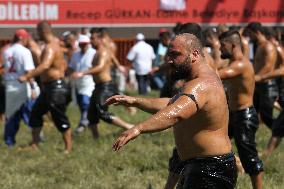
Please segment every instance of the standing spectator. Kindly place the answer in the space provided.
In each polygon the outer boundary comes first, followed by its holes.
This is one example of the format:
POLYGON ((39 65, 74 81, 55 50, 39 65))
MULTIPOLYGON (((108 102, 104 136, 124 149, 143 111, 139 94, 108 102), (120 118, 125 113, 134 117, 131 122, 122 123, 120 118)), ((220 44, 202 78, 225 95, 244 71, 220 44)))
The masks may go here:
MULTIPOLYGON (((75 78, 74 84, 76 95, 76 99, 79 106, 80 111, 81 115, 80 121, 76 130, 74 131, 77 133, 81 133, 89 123, 87 118, 87 114, 90 101, 90 98, 94 89, 94 82, 92 76, 93 75, 85 75, 81 77, 76 79, 75 78)), ((71 59, 69 66, 70 67, 72 71, 82 72, 87 70, 91 68, 94 55, 95 55, 96 51, 95 49, 91 48, 90 43, 90 38, 86 35, 80 35, 78 40, 79 44, 80 50, 74 53, 71 59)))
POLYGON ((155 54, 153 49, 151 45, 147 44, 144 40, 145 38, 143 34, 142 33, 138 33, 136 37, 137 42, 136 43, 131 49, 127 55, 127 59, 133 63, 134 69, 136 73, 136 78, 138 82, 138 88, 139 94, 147 94, 148 80, 148 75, 152 69, 152 62, 155 58, 155 54))
POLYGON ((5 87, 3 75, 5 70, 3 61, 3 56, 2 56, 4 51, 9 47, 9 43, 8 45, 6 45, 0 49, 0 122, 1 124, 4 120, 5 108, 5 87))
POLYGON ((160 41, 158 45, 156 56, 156 60, 155 60, 153 68, 151 72, 153 74, 152 78, 154 83, 158 88, 160 91, 163 87, 165 82, 165 77, 164 73, 159 72, 160 68, 160 66, 164 64, 165 60, 165 56, 167 52, 168 46, 168 45, 170 42, 171 37, 170 33, 166 30, 162 30, 161 28, 159 35, 159 39, 160 41))
MULTIPOLYGON (((34 90, 35 88, 32 81, 28 81, 22 83, 18 81, 19 77, 34 69, 34 64, 31 52, 25 47, 28 42, 29 35, 27 31, 23 29, 16 30, 16 32, 11 46, 6 49, 3 54, 5 71, 4 76, 5 86, 6 106, 5 111, 6 121, 5 126, 4 137, 5 143, 9 146, 14 146, 15 142, 15 137, 18 131, 20 123, 21 117, 27 125, 29 122, 29 115, 31 111, 32 106, 34 102, 32 101, 28 101, 28 88, 27 83, 30 82, 31 90, 34 90)), ((31 94, 34 92, 30 92, 31 94)))
POLYGON ((63 33, 65 48, 66 48, 64 58, 66 59, 67 63, 69 63, 72 57, 73 53, 79 50, 78 43, 76 35, 76 33, 74 32, 67 31, 63 33))
POLYGON ((85 27, 82 27, 80 33, 80 35, 87 35, 89 38, 91 35, 89 28, 85 27))

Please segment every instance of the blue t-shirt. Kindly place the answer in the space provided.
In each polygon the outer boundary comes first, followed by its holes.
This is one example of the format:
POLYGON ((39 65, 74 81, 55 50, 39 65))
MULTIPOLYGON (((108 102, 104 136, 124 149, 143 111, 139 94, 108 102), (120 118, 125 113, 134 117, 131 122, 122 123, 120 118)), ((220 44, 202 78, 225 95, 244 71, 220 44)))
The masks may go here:
POLYGON ((161 56, 165 57, 164 56, 166 55, 167 51, 168 48, 161 43, 159 43, 158 46, 156 55, 156 59, 155 64, 154 66, 158 67, 162 65, 164 62, 164 60, 161 60, 161 56))

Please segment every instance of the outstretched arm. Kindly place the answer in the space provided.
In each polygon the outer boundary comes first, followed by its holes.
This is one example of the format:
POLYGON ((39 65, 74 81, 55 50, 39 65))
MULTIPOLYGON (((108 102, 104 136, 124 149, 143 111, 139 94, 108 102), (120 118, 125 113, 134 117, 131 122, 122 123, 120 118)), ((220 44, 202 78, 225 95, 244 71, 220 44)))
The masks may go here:
POLYGON ((151 113, 155 113, 162 109, 166 107, 170 100, 169 98, 146 98, 134 97, 122 95, 115 95, 106 100, 106 104, 111 105, 109 104, 120 105, 136 107, 146 112, 151 113))
POLYGON ((118 70, 122 73, 126 75, 127 73, 127 72, 126 68, 122 65, 121 65, 119 61, 113 53, 111 55, 112 61, 118 70))
POLYGON ((282 68, 279 68, 271 72, 267 73, 263 75, 256 75, 255 78, 256 82, 262 81, 264 80, 271 79, 277 77, 283 77, 284 75, 284 67, 280 67, 282 68))
POLYGON ((99 54, 100 55, 95 55, 93 59, 92 65, 96 65, 91 68, 85 71, 79 72, 74 72, 71 77, 74 79, 79 78, 85 75, 93 75, 98 73, 102 71, 104 67, 107 60, 107 52, 105 51, 99 54), (100 56, 98 57, 95 56, 100 56), (99 61, 97 62, 94 61, 99 61))
MULTIPOLYGON (((185 120, 191 117, 197 112, 197 108, 195 102, 190 98, 186 96, 180 96, 174 103, 161 110, 149 118, 145 121, 128 130, 121 134, 121 135, 116 141, 113 146, 114 151, 121 149, 120 148, 138 136, 142 133, 147 133, 158 132, 169 128, 173 126, 180 121, 185 120)), ((198 105, 200 109, 203 107, 207 100, 206 94, 205 90, 200 90, 199 86, 192 83, 189 89, 185 89, 182 93, 188 94, 192 94, 194 95, 198 105)))
POLYGON ((83 76, 84 75, 91 75, 96 74, 102 71, 104 67, 107 60, 107 53, 108 52, 104 51, 101 53, 100 54, 98 58, 98 62, 96 63, 93 61, 97 61, 96 56, 94 56, 92 65, 96 65, 94 66, 88 70, 81 72, 83 76))

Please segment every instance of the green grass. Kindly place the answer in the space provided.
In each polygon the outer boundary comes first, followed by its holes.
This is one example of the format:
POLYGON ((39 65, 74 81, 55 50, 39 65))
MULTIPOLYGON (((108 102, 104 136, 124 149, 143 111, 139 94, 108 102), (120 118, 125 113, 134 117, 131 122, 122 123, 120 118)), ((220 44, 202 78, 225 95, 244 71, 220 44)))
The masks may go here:
MULTIPOLYGON (((111 147, 113 142, 122 130, 111 125, 101 122, 99 129, 101 135, 99 140, 95 141, 92 137, 90 132, 86 131, 82 135, 73 137, 74 141, 74 145, 73 152, 67 156, 62 154, 63 144, 60 133, 49 122, 44 126, 44 131, 47 141, 40 145, 40 151, 35 152, 18 150, 19 146, 27 144, 31 140, 30 131, 26 126, 22 125, 17 137, 17 146, 9 150, 1 140, 1 144, 0 167, 0 188, 5 189, 116 189, 158 189, 163 188, 167 175, 168 158, 170 157, 174 142, 171 130, 153 134, 143 135, 131 142, 120 152, 113 152, 111 147)), ((279 189, 284 188, 284 181, 283 177, 284 173, 283 156, 284 149, 282 144, 269 159, 265 168, 264 184, 264 188, 271 189, 279 189)), ((111 111, 128 121, 134 123, 144 120, 150 115, 140 111, 135 116, 131 116, 121 107, 111 107, 111 111)), ((262 126, 257 133, 257 142, 259 151, 264 149, 270 135, 270 131, 266 128, 262 126)), ((71 104, 68 110, 68 114, 74 130, 79 119, 79 113, 76 106, 71 104)), ((251 188, 248 175, 241 175, 238 179, 238 189, 244 189, 251 188)), ((152 93, 151 96, 157 96, 157 93, 152 93)))

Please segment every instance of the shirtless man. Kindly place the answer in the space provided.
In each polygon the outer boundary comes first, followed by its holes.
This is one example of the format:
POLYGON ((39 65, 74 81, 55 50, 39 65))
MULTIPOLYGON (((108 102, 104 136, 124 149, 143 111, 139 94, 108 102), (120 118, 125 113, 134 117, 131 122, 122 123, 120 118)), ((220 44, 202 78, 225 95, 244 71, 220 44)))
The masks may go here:
MULTIPOLYGON (((109 35, 106 29, 104 28, 99 28, 98 31, 102 36, 102 40, 104 45, 111 53, 113 65, 115 66, 120 73, 118 74, 123 74, 118 77, 124 77, 124 79, 125 81, 126 69, 123 65, 121 65, 116 56, 117 51, 117 47, 115 43, 109 35)), ((114 69, 112 69, 112 78, 115 78, 116 76, 116 70, 114 69)), ((117 84, 120 85, 120 83, 117 84)))
POLYGON ((276 40, 276 34, 272 28, 268 28, 266 32, 267 32, 267 37, 275 46, 277 50, 277 58, 276 67, 273 71, 268 73, 261 76, 256 77, 257 82, 268 80, 266 79, 271 79, 275 78, 277 80, 279 91, 279 96, 278 101, 282 109, 279 115, 274 122, 272 128, 272 135, 270 139, 266 148, 263 153, 263 157, 265 158, 271 155, 272 153, 277 147, 280 143, 284 135, 284 110, 283 112, 284 104, 284 49, 282 45, 276 40))
POLYGON ((102 37, 102 42, 104 46, 111 54, 108 55, 111 56, 112 60, 112 67, 111 74, 112 78, 114 78, 116 77, 116 73, 114 67, 118 69, 119 72, 123 74, 122 77, 126 75, 126 70, 124 66, 122 66, 116 57, 117 49, 117 47, 115 43, 111 38, 107 32, 105 28, 92 28, 91 31, 91 36, 93 33, 97 33, 101 35, 102 37))
POLYGON ((68 91, 67 87, 63 79, 66 66, 66 62, 64 59, 63 53, 60 46, 59 40, 53 35, 51 25, 46 21, 42 21, 37 25, 37 29, 40 39, 44 41, 46 45, 43 51, 41 56, 40 63, 36 68, 36 69, 21 77, 18 79, 22 82, 26 81, 39 75, 42 83, 42 89, 41 93, 36 102, 32 110, 30 120, 30 124, 32 128, 32 138, 31 147, 37 148, 38 144, 40 141, 40 132, 42 128, 43 124, 43 115, 49 111, 58 130, 62 133, 65 146, 65 153, 70 153, 72 146, 72 141, 71 134, 70 123, 66 115, 66 107, 67 103, 68 91))
POLYGON ((114 55, 116 55, 117 49, 117 47, 115 43, 111 38, 107 32, 105 28, 100 28, 99 31, 102 35, 104 37, 102 38, 103 42, 107 47, 108 48, 109 48, 114 55))
MULTIPOLYGON (((104 45, 111 53, 113 66, 112 67, 111 73, 112 77, 116 82, 116 86, 117 84, 119 94, 123 94, 125 91, 125 87, 126 79, 129 70, 124 66, 120 63, 116 56, 117 54, 117 46, 116 44, 110 36, 106 28, 99 28, 97 31, 97 32, 102 34, 103 38, 102 39, 104 45)), ((137 110, 134 107, 126 107, 126 111, 130 112, 130 115, 135 115, 137 110)))
POLYGON ((111 54, 113 64, 120 72, 125 73, 125 70, 124 66, 121 65, 116 57, 117 49, 117 47, 115 43, 111 38, 107 32, 105 28, 94 28, 91 30, 91 34, 95 33, 99 33, 102 37, 102 42, 105 48, 107 48, 111 54))
POLYGON ((234 188, 237 177, 235 159, 231 149, 230 140, 228 136, 228 117, 229 115, 225 93, 221 81, 214 71, 207 65, 205 61, 201 43, 194 35, 186 33, 176 36, 170 44, 167 59, 176 78, 185 79, 186 81, 181 91, 171 99, 169 98, 160 98, 156 99, 146 98, 139 98, 124 96, 116 96, 112 97, 107 100, 107 104, 120 104, 128 106, 135 106, 147 112, 157 112, 145 121, 126 131, 117 139, 113 146, 113 150, 118 150, 127 143, 143 133, 158 132, 173 127, 174 135, 178 153, 185 165, 179 183, 178 188, 195 188, 206 187, 222 189, 223 188, 234 188))
POLYGON ((205 38, 203 34, 201 26, 199 24, 191 22, 192 23, 186 23, 182 25, 181 25, 180 29, 179 34, 188 33, 190 33, 196 36, 202 43, 204 47, 203 48, 203 52, 205 57, 206 63, 207 64, 214 70, 216 71, 217 67, 215 64, 215 60, 214 59, 209 53, 205 47, 205 38))
MULTIPOLYGON (((165 189, 173 189, 177 183, 184 165, 179 156, 176 148, 174 148, 172 154, 171 158, 169 160, 169 172, 167 180, 165 187, 165 189)), ((189 33, 194 35, 201 41, 205 40, 204 39, 204 35, 203 37, 202 29, 199 24, 195 23, 185 23, 180 26, 180 30, 178 33, 180 34, 185 33, 189 33)), ((185 82, 182 80, 177 80, 169 75, 169 80, 171 81, 170 88, 173 88, 167 90, 171 90, 166 93, 164 91, 163 95, 168 93, 168 96, 162 96, 164 97, 168 97, 170 98, 174 96, 182 86, 185 82)), ((203 47, 204 58, 207 65, 210 66, 217 74, 217 69, 216 69, 214 61, 210 54, 208 53, 207 49, 203 47)), ((167 64, 165 64, 169 67, 171 65, 167 64)), ((170 68, 167 69, 170 70, 170 68)))
POLYGON ((238 151, 241 162, 246 172, 250 175, 252 183, 254 189, 258 189, 262 188, 263 165, 260 159, 259 159, 256 147, 255 136, 259 123, 257 113, 253 106, 253 97, 255 84, 253 67, 248 58, 243 54, 242 47, 241 36, 237 30, 231 30, 220 35, 219 37, 221 45, 221 57, 230 60, 229 66, 218 71, 220 78, 228 81, 228 101, 230 113, 229 120, 229 136, 234 138, 238 151))
MULTIPOLYGON (((266 74, 265 75, 269 77, 280 71, 280 73, 282 68, 283 70, 284 64, 284 51, 283 47, 277 39, 278 35, 277 37, 278 33, 271 27, 265 27, 265 35, 268 40, 274 45, 277 51, 277 57, 276 61, 275 68, 273 71, 266 74)), ((279 95, 278 100, 278 101, 280 104, 278 106, 284 107, 284 78, 282 77, 270 77, 269 79, 275 78, 278 88, 279 95)), ((263 80, 262 78, 261 80, 263 80)))
POLYGON ((228 63, 229 62, 221 58, 220 45, 220 43, 218 39, 218 34, 210 28, 204 31, 205 41, 206 46, 208 46, 210 48, 211 54, 213 58, 216 69, 220 69, 227 66, 228 63))
MULTIPOLYGON (((163 64, 160 68, 159 72, 160 71, 167 73, 167 80, 164 86, 161 91, 161 97, 172 97, 177 91, 177 90, 181 85, 181 81, 176 81, 172 78, 168 78, 171 77, 169 72, 172 71, 168 68, 171 67, 167 64, 163 64)), ((200 25, 196 23, 190 22, 188 23, 186 23, 179 26, 179 30, 175 32, 177 32, 177 34, 188 33, 195 35, 202 43, 205 43, 204 38, 202 31, 202 29, 200 25)), ((215 65, 214 60, 206 48, 205 46, 203 49, 204 57, 205 55, 206 64, 208 64, 211 68, 217 72, 217 68, 215 65)))
POLYGON ((236 30, 240 33, 242 45, 242 51, 245 57, 247 57, 249 60, 250 56, 250 52, 249 41, 249 37, 244 34, 244 29, 246 28, 242 27, 233 25, 233 26, 230 27, 230 30, 236 30))
MULTIPOLYGON (((266 39, 265 35, 264 30, 260 23, 256 22, 251 22, 245 29, 245 33, 249 36, 251 40, 257 43, 257 47, 254 60, 255 61, 253 65, 256 78, 270 72, 274 69, 276 63, 277 57, 277 51, 275 47, 271 42, 266 39)), ((254 98, 254 105, 256 109, 260 114, 261 118, 266 125, 271 129, 273 122, 273 113, 274 103, 278 95, 277 90, 277 86, 275 80, 272 79, 264 81, 256 82, 254 98)))
POLYGON ((102 34, 93 32, 91 35, 91 42, 97 51, 95 55, 92 63, 93 67, 85 71, 73 73, 73 77, 76 78, 82 77, 84 75, 92 75, 96 85, 92 95, 88 111, 88 115, 89 125, 95 139, 99 137, 98 128, 98 124, 100 119, 113 124, 122 128, 127 129, 131 128, 133 125, 125 122, 119 118, 108 112, 108 107, 105 103, 106 99, 116 94, 118 94, 116 89, 116 85, 112 81, 111 72, 112 62, 112 58, 111 54, 108 49, 104 46, 102 34))

